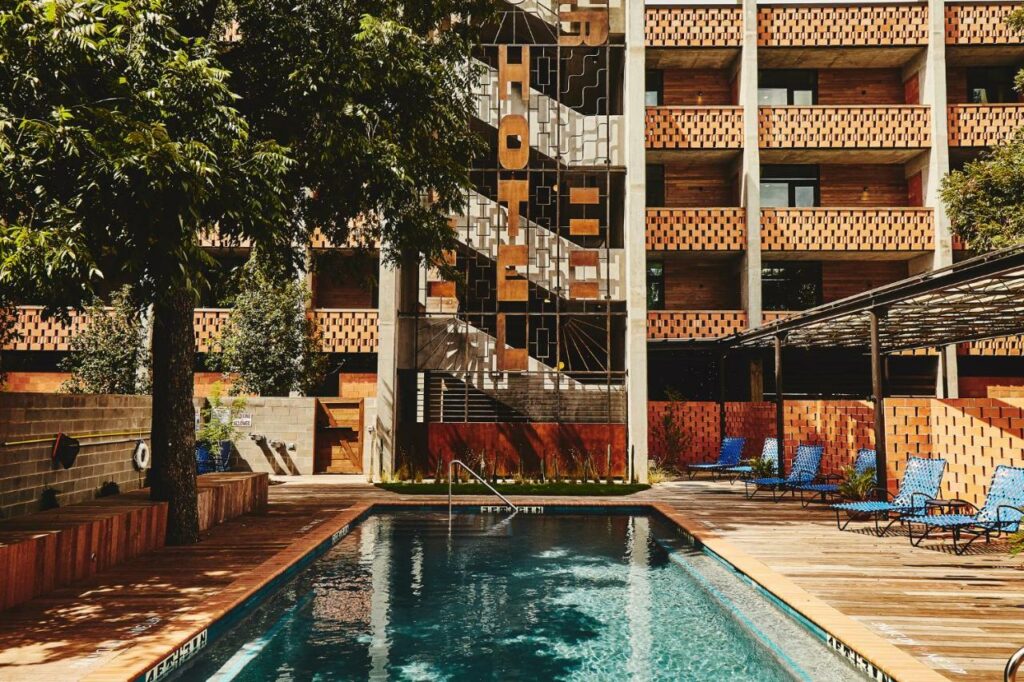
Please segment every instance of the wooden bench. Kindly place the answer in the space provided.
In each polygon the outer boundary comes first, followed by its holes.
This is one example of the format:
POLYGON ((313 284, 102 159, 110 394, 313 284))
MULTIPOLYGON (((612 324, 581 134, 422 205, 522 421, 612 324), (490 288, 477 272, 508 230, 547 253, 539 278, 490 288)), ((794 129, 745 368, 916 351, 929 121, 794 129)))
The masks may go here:
MULTIPOLYGON (((167 504, 150 500, 148 488, 104 498, 6 520, 0 521, 0 611, 56 589, 90 577, 101 571, 163 546, 166 538, 167 504)), ((267 473, 219 473, 198 477, 200 529, 206 531, 218 524, 246 513, 262 513, 266 510, 269 479, 267 473)))

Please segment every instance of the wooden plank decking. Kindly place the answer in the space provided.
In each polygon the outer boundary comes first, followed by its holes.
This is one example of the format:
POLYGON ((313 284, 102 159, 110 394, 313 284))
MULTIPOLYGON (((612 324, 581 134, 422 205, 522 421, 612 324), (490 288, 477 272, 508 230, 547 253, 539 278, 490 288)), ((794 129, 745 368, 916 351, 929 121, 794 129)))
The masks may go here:
MULTIPOLYGON (((912 549, 904 535, 879 539, 861 532, 839 532, 823 510, 803 510, 793 502, 745 501, 738 486, 697 482, 664 485, 640 495, 614 501, 640 500, 665 503, 774 570, 807 592, 865 625, 869 629, 953 680, 998 680, 1004 660, 1024 641, 1024 570, 998 546, 961 558, 935 547, 912 549)), ((344 511, 365 502, 403 499, 362 484, 331 485, 331 478, 305 479, 271 488, 268 515, 241 517, 213 529, 197 547, 163 549, 129 561, 73 587, 64 588, 3 613, 0 619, 0 680, 115 680, 182 632, 184 627, 215 616, 246 585, 259 584, 273 568, 273 560, 288 561, 316 540, 318 530, 352 513, 344 511)), ((546 498, 542 503, 558 504, 558 498, 546 498)), ((592 503, 597 500, 573 498, 574 502, 592 503)))

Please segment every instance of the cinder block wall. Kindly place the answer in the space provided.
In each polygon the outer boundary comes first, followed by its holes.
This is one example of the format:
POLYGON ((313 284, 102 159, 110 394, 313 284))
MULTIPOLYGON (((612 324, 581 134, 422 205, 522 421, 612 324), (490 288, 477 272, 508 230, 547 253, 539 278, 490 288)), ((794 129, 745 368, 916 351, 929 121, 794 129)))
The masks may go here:
POLYGON ((232 467, 236 470, 248 470, 279 475, 313 474, 314 465, 316 399, 307 397, 249 397, 243 411, 252 415, 252 427, 239 427, 239 436, 236 440, 236 452, 232 467), (266 442, 258 443, 250 438, 250 433, 266 436, 266 442), (289 444, 295 444, 295 450, 288 450, 289 444), (279 441, 280 445, 272 445, 272 441, 279 441))
POLYGON ((47 439, 40 443, 0 447, 0 512, 6 518, 37 511, 42 490, 52 487, 58 490, 58 499, 62 505, 93 499, 104 482, 115 481, 123 493, 144 486, 144 475, 133 468, 131 457, 135 444, 132 436, 82 438, 80 451, 73 466, 66 470, 51 461, 53 438, 58 431, 74 436, 93 433, 128 432, 141 435, 148 443, 151 414, 151 400, 149 396, 76 395, 31 393, 0 393, 0 442, 47 439))

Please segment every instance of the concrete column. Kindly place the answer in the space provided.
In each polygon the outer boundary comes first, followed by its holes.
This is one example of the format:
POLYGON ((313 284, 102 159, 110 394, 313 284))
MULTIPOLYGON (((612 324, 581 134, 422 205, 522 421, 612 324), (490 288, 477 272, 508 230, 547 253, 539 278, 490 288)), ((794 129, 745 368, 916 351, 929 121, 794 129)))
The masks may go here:
POLYGON ((758 85, 757 32, 757 0, 743 0, 743 44, 740 57, 739 80, 739 103, 743 108, 743 146, 740 180, 741 204, 746 208, 746 250, 742 271, 741 293, 750 328, 760 326, 762 322, 760 206, 759 192, 760 174, 757 89, 758 85))
MULTIPOLYGON (((932 144, 922 176, 925 206, 933 207, 935 249, 932 267, 939 268, 952 264, 952 237, 948 218, 939 194, 940 184, 949 171, 947 94, 946 90, 945 11, 944 0, 929 0, 929 42, 922 74, 921 93, 922 103, 931 107, 931 130, 932 144)), ((958 397, 958 372, 956 346, 948 346, 938 350, 944 356, 938 364, 936 383, 936 395, 953 398, 958 397)))
POLYGON ((624 114, 626 134, 626 181, 624 245, 627 316, 625 350, 625 365, 627 373, 627 461, 632 457, 634 479, 647 482, 647 440, 648 436, 647 395, 647 333, 645 207, 646 201, 645 174, 646 155, 645 142, 645 7, 643 2, 628 2, 626 6, 626 45, 624 91, 624 114))
POLYGON ((398 414, 397 387, 400 285, 400 270, 397 266, 386 265, 382 260, 379 271, 378 308, 378 350, 376 414, 370 462, 371 469, 365 473, 377 482, 383 473, 390 473, 394 470, 395 439, 398 414))

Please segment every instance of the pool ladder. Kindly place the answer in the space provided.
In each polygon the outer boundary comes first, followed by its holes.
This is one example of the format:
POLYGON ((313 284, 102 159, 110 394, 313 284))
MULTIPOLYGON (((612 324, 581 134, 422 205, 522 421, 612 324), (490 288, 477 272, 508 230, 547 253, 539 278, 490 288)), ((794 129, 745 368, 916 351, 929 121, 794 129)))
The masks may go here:
POLYGON ((448 495, 449 517, 449 525, 451 524, 452 512, 452 484, 454 467, 458 466, 462 468, 483 485, 502 501, 505 505, 512 509, 513 516, 519 512, 519 508, 510 501, 468 466, 460 460, 451 460, 448 467, 448 495))
POLYGON ((1013 654, 1007 662, 1004 672, 1004 682, 1015 682, 1018 671, 1024 662, 1024 647, 1022 647, 1013 654))

